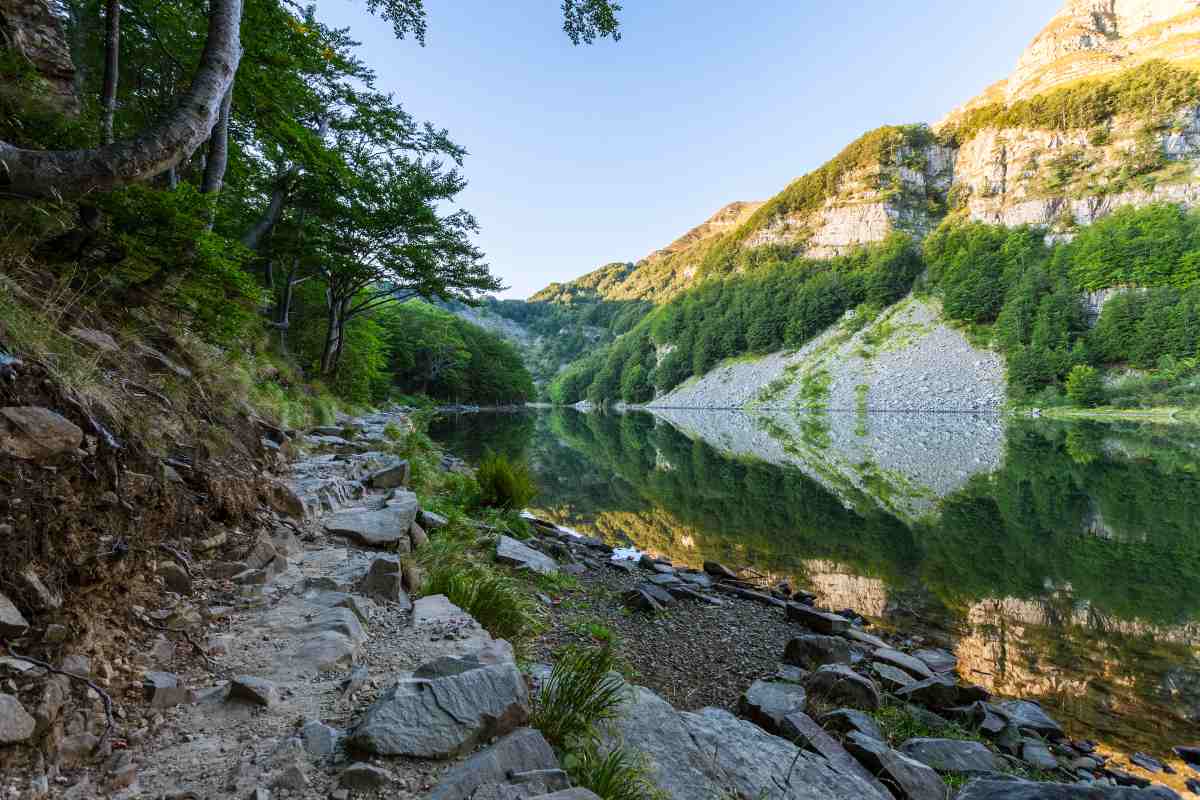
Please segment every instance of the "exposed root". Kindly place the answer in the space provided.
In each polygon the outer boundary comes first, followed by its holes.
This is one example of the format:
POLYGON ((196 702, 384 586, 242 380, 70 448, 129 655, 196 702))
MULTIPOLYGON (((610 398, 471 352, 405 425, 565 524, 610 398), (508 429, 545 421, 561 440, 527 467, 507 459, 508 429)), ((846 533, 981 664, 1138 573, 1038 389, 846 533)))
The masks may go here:
POLYGON ((34 665, 54 674, 62 675, 84 684, 100 696, 104 705, 106 721, 105 729, 93 749, 93 753, 99 752, 110 735, 114 727, 113 708, 112 700, 109 694, 88 678, 56 668, 44 661, 19 654, 5 641, 4 646, 10 656, 14 658, 34 665))

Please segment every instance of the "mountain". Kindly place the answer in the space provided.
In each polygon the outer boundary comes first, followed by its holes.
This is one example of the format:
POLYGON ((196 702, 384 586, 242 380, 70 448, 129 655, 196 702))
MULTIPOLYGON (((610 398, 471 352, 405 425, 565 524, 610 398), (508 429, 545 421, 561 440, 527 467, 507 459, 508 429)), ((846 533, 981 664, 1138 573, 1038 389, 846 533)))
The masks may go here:
POLYGON ((1200 99, 1187 75, 1200 70, 1200 0, 1069 0, 1019 57, 1014 72, 933 125, 889 126, 866 133, 818 170, 797 179, 765 203, 733 203, 668 246, 634 263, 612 263, 569 283, 552 285, 530 299, 553 300, 556 294, 585 288, 606 299, 641 299, 662 303, 708 276, 738 272, 780 255, 824 258, 840 255, 900 230, 922 238, 955 211, 973 220, 1009 225, 1034 224, 1065 231, 1092 222, 1119 207, 1163 201, 1200 205, 1200 183, 1195 168, 1200 159, 1200 99))

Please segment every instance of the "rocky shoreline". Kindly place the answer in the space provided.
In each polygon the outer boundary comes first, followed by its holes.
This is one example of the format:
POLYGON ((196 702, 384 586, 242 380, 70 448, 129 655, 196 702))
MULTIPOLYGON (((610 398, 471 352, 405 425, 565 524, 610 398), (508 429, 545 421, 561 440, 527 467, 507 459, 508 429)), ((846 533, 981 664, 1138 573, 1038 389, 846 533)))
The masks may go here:
MULTIPOLYGON (((260 534, 230 534, 159 561, 157 605, 130 609, 141 625, 124 634, 120 656, 68 642, 49 664, 11 654, 0 660, 0 796, 15 798, 279 799, 594 800, 598 795, 571 783, 569 756, 554 748, 536 726, 538 706, 562 644, 610 645, 624 674, 619 715, 599 729, 600 747, 636 753, 649 777, 670 800, 857 800, 1169 798, 1179 796, 1142 776, 1171 768, 1139 753, 1132 768, 1100 755, 1091 742, 1071 740, 1036 703, 996 699, 956 678, 954 655, 928 641, 877 636, 856 615, 814 608, 812 596, 794 587, 761 585, 717 564, 689 570, 531 519, 532 534, 523 540, 475 522, 492 571, 540 588, 545 630, 520 653, 443 595, 423 596, 418 553, 456 524, 428 509, 410 488, 410 466, 387 449, 408 422, 402 413, 380 413, 288 438, 302 455, 287 466, 260 534)), ((23 649, 60 633, 4 607, 5 637, 23 649)), ((1200 750, 1183 748, 1178 756, 1200 765, 1200 750)), ((463 470, 462 463, 444 456, 441 470, 463 470)))

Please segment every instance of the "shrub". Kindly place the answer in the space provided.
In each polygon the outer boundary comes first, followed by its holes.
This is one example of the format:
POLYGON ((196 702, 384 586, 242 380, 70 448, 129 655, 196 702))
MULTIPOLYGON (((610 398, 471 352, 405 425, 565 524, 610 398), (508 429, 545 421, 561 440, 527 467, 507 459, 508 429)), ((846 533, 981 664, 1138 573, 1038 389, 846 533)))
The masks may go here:
POLYGON ((656 800, 666 795, 650 779, 644 759, 619 746, 603 754, 596 745, 592 744, 569 753, 564 757, 564 766, 575 785, 588 789, 604 800, 656 800))
POLYGON ((535 603, 526 591, 514 580, 497 572, 489 565, 476 562, 468 557, 466 540, 445 534, 434 539, 419 552, 418 559, 427 576, 421 590, 422 596, 441 594, 470 614, 494 637, 507 639, 517 648, 536 630, 538 622, 535 603))
POLYGON ((1077 405, 1085 407, 1094 407, 1099 405, 1103 402, 1104 392, 1103 380, 1096 369, 1088 365, 1080 365, 1074 366, 1068 375, 1066 383, 1066 391, 1069 398, 1077 405))
POLYGON ((506 510, 519 510, 527 506, 537 494, 536 481, 528 465, 524 462, 514 462, 502 454, 489 453, 478 466, 476 473, 476 481, 479 487, 479 504, 484 507, 506 510))
POLYGON ((550 676, 538 694, 530 725, 540 730, 551 744, 559 748, 578 747, 595 741, 597 724, 615 719, 619 713, 626 691, 623 679, 614 673, 615 659, 611 649, 607 647, 586 648, 570 646, 561 651, 550 676))

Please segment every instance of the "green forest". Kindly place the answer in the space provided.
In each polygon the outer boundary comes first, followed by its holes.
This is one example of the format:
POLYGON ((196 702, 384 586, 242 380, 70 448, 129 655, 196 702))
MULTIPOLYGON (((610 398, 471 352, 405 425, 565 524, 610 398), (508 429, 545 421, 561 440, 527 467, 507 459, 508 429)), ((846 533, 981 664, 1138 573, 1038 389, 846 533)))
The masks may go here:
POLYGON ((854 308, 860 327, 911 290, 941 298, 947 318, 1006 355, 1012 400, 1051 403, 1066 402, 1067 378, 1076 367, 1135 369, 1137 374, 1087 398, 1087 404, 1106 402, 1119 406, 1194 405, 1200 398, 1200 214, 1168 203, 1139 208, 1126 207, 1080 230, 1071 241, 1047 244, 1045 231, 1031 227, 1007 228, 950 218, 920 245, 903 233, 844 257, 821 262, 775 253, 751 269, 730 277, 705 281, 658 308, 606 349, 591 353, 562 372, 548 392, 555 403, 622 401, 642 403, 706 372, 725 359, 798 349, 854 308), (1110 288, 1119 289, 1096 320, 1088 321, 1085 294, 1110 288))

